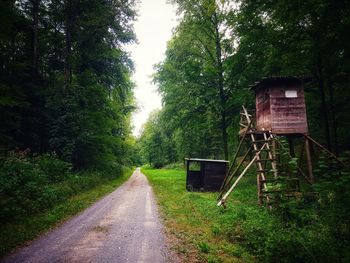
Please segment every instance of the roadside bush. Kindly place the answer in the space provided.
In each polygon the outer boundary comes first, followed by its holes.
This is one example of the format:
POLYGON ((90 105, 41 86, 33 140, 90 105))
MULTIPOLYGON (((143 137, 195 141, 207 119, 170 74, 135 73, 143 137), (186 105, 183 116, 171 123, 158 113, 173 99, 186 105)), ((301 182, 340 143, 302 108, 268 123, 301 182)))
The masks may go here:
POLYGON ((321 160, 315 170, 317 182, 313 187, 316 193, 312 201, 307 198, 298 200, 281 199, 281 203, 271 211, 267 210, 263 211, 258 208, 254 208, 250 209, 243 204, 241 214, 245 214, 244 219, 237 220, 235 226, 231 231, 230 240, 241 243, 251 253, 255 255, 263 262, 350 262, 350 253, 349 249, 350 243, 350 191, 348 188, 350 181, 350 172, 345 168, 340 169, 337 163, 321 160))
POLYGON ((8 217, 15 215, 19 215, 28 212, 34 212, 39 210, 40 208, 37 202, 32 202, 37 200, 42 194, 43 188, 47 183, 47 179, 45 174, 37 165, 33 163, 27 158, 26 153, 21 152, 20 154, 10 153, 6 158, 2 158, 0 170, 0 189, 1 201, 0 206, 2 219, 8 217))
POLYGON ((69 175, 70 171, 71 173, 72 166, 70 163, 63 161, 57 158, 55 155, 51 154, 42 154, 44 155, 40 155, 33 158, 33 162, 38 165, 39 169, 43 171, 47 177, 48 181, 53 182, 53 183, 60 182, 66 180, 69 175))
POLYGON ((164 168, 167 169, 183 170, 184 168, 184 164, 182 163, 170 163, 172 164, 165 165, 164 168))
POLYGON ((123 168, 119 165, 115 165, 114 169, 110 169, 108 172, 86 171, 73 172, 71 164, 59 159, 54 155, 46 154, 32 157, 27 151, 16 152, 10 152, 5 156, 0 157, 0 221, 7 222, 22 216, 36 213, 44 211, 65 200, 77 193, 88 190, 102 183, 121 174, 123 168))

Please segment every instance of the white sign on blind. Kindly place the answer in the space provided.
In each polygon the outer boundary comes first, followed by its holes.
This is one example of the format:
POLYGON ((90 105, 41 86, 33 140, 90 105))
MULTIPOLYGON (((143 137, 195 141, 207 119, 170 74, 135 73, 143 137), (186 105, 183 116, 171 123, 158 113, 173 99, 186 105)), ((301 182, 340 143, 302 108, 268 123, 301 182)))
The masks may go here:
POLYGON ((288 98, 297 98, 297 91, 295 90, 286 90, 285 93, 285 97, 288 98))

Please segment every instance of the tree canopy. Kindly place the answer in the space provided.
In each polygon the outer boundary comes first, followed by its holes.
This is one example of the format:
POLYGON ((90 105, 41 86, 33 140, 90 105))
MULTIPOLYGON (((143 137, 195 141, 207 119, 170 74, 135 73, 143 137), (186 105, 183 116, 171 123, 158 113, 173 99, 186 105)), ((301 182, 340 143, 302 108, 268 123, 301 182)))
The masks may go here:
POLYGON ((54 152, 63 159, 73 163, 76 169, 97 168, 115 164, 131 165, 130 148, 130 115, 134 107, 132 75, 133 65, 123 46, 135 40, 132 24, 135 18, 135 0, 125 1, 69 0, 61 1, 21 0, 19 1, 1 1, 0 10, 2 29, 0 35, 0 93, 1 120, 0 129, 0 144, 3 149, 29 149, 34 153, 54 152))
POLYGON ((158 84, 164 107, 159 114, 165 118, 166 122, 153 125, 165 125, 165 129, 169 131, 169 141, 174 147, 177 160, 187 157, 220 158, 229 159, 237 142, 238 118, 241 104, 254 108, 254 94, 248 87, 263 77, 278 75, 307 76, 313 80, 305 86, 309 125, 313 136, 336 152, 348 150, 350 138, 347 132, 349 123, 346 119, 350 111, 346 102, 350 94, 348 87, 350 82, 349 67, 349 34, 350 23, 349 16, 350 8, 349 1, 332 1, 328 0, 308 1, 223 1, 205 0, 200 1, 180 0, 172 2, 177 5, 181 19, 178 26, 174 29, 173 37, 168 43, 165 59, 155 66, 154 81, 158 84))

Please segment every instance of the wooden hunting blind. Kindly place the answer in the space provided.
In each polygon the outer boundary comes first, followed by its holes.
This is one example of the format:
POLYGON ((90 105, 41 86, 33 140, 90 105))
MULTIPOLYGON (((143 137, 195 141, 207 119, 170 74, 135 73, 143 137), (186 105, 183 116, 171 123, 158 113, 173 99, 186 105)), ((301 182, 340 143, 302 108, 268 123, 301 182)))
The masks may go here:
POLYGON ((255 164, 257 176, 257 191, 259 204, 265 203, 269 206, 278 202, 282 198, 297 198, 301 196, 300 179, 310 184, 314 183, 311 150, 313 144, 324 152, 330 158, 337 160, 340 165, 345 166, 336 156, 309 136, 308 129, 303 84, 308 79, 280 76, 264 78, 252 86, 256 96, 256 111, 249 111, 243 106, 240 115, 240 128, 239 132, 240 142, 227 173, 223 181, 218 198, 218 206, 224 206, 227 198, 247 171, 255 164), (296 154, 293 141, 299 139, 298 150, 300 154, 296 154), (236 165, 240 151, 246 147, 245 153, 236 165))
POLYGON ((201 159, 193 158, 185 158, 186 168, 187 173, 186 182, 186 189, 189 191, 197 191, 201 190, 208 191, 217 191, 219 190, 226 175, 228 168, 228 161, 224 160, 201 159))
POLYGON ((303 84, 304 80, 297 77, 269 77, 261 80, 253 85, 252 88, 255 92, 256 100, 256 130, 261 130, 270 131, 274 134, 278 135, 299 134, 308 134, 308 129, 303 84))

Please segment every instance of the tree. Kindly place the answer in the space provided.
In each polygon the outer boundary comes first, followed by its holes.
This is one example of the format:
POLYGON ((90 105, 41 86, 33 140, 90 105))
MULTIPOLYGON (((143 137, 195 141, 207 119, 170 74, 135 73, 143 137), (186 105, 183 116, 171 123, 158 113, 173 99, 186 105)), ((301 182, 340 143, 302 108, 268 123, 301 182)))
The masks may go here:
POLYGON ((168 119, 167 125, 173 136, 179 158, 194 156, 208 158, 227 158, 230 152, 228 145, 232 148, 237 143, 236 138, 240 109, 243 104, 253 109, 255 102, 253 92, 248 89, 251 84, 265 76, 280 75, 309 76, 313 80, 305 85, 309 125, 312 136, 326 144, 337 152, 340 144, 342 151, 349 148, 349 135, 345 131, 350 127, 346 117, 350 111, 347 102, 350 94, 347 87, 350 82, 348 34, 349 28, 349 4, 347 0, 337 2, 328 0, 308 1, 235 1, 204 1, 179 0, 173 2, 177 4, 181 20, 168 44, 165 60, 157 65, 154 80, 159 86, 159 91, 162 96, 163 106, 162 115, 168 119))
MULTIPOLYGON (((205 124, 212 129, 213 133, 207 134, 200 143, 204 144, 206 140, 213 139, 213 150, 203 154, 206 157, 211 156, 222 157, 228 160, 228 129, 231 119, 227 116, 228 112, 228 103, 231 87, 228 87, 226 62, 227 58, 232 50, 232 45, 229 40, 227 32, 228 29, 226 21, 227 14, 230 10, 229 6, 224 2, 219 3, 215 1, 176 1, 179 7, 179 11, 184 17, 176 30, 173 39, 169 44, 165 61, 157 66, 157 73, 154 80, 159 83, 159 89, 163 97, 163 102, 166 109, 171 107, 170 105, 182 106, 184 110, 175 111, 183 113, 181 117, 182 125, 186 126, 186 123, 191 122, 191 127, 197 127, 194 123, 199 122, 204 125, 203 118, 206 119, 205 124), (221 146, 217 147, 217 129, 221 134, 221 146)), ((184 127, 176 126, 183 131, 184 127)))
POLYGON ((141 135, 139 139, 140 151, 144 162, 147 162, 154 167, 159 168, 169 163, 173 163, 177 161, 176 152, 174 141, 172 136, 167 129, 166 121, 164 118, 162 111, 153 111, 150 115, 147 121, 144 125, 141 135))
POLYGON ((32 152, 41 153, 54 151, 63 159, 73 162, 75 169, 99 168, 108 166, 130 164, 130 152, 126 148, 130 146, 130 114, 134 108, 133 93, 133 84, 130 76, 133 69, 132 63, 123 48, 124 44, 134 41, 134 35, 132 25, 135 15, 134 0, 120 2, 115 0, 102 1, 72 0, 59 1, 21 0, 19 1, 1 1, 1 19, 4 29, 0 35, 1 62, 0 85, 2 96, 0 105, 2 121, 0 125, 1 144, 6 150, 18 147, 22 149, 30 148, 32 152))
MULTIPOLYGON (((236 55, 242 57, 250 67, 261 69, 255 77, 274 74, 304 75, 312 77, 313 82, 306 86, 310 103, 309 119, 311 123, 312 133, 325 141, 329 148, 333 148, 337 152, 338 144, 338 135, 337 118, 342 119, 341 115, 348 110, 337 112, 336 104, 343 106, 342 98, 336 103, 334 95, 336 87, 340 91, 349 80, 348 69, 348 59, 349 48, 345 44, 348 40, 348 35, 344 34, 349 26, 349 1, 336 1, 321 0, 317 1, 281 1, 277 2, 259 1, 243 1, 234 20, 240 44, 236 55), (324 131, 323 136, 319 132, 321 127, 324 131), (323 120, 320 124, 319 119, 323 120)), ((345 97, 350 95, 345 91, 345 97)))

